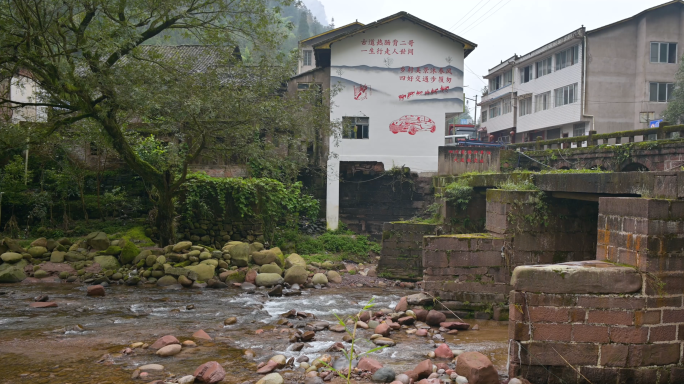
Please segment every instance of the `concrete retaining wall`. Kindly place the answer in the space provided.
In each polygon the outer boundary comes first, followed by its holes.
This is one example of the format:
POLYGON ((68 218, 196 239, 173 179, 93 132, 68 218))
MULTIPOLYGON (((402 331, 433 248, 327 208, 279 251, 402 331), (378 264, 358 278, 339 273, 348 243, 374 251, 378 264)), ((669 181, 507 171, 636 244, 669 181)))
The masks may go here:
POLYGON ((382 235, 382 246, 381 257, 378 263, 377 271, 384 276, 388 276, 395 279, 414 280, 418 280, 422 279, 423 271, 422 256, 423 252, 423 236, 449 232, 448 226, 444 225, 421 224, 393 222, 391 223, 384 223, 382 235))

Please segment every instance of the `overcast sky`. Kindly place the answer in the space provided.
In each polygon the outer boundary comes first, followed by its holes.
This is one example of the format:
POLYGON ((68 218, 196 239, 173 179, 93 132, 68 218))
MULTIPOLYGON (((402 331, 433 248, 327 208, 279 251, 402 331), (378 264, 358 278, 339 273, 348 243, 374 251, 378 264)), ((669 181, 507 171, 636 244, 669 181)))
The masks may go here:
MULTIPOLYGON (((663 0, 453 0, 319 0, 324 4, 327 18, 334 18, 335 26, 341 26, 357 20, 366 24, 401 11, 405 11, 474 42, 479 46, 466 59, 464 86, 466 97, 473 98, 476 94, 480 95, 485 81, 482 77, 491 68, 514 54, 523 55, 583 26, 590 30, 630 17, 646 9, 667 2, 663 0)), ((468 105, 472 113, 473 102, 469 100, 468 105)))

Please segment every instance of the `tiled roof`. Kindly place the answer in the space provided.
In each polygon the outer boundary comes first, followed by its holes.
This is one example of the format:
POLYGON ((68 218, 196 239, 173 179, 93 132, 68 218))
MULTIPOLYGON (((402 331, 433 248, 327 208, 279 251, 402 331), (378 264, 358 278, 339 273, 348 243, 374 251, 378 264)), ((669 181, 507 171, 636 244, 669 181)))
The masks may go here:
MULTIPOLYGON (((226 65, 228 59, 222 51, 214 46, 194 45, 162 46, 161 45, 144 45, 139 47, 140 51, 145 55, 155 59, 172 63, 182 63, 190 66, 190 72, 195 73, 204 72, 210 68, 226 65)), ((239 48, 235 47, 232 53, 233 57, 241 61, 241 57, 239 48)))

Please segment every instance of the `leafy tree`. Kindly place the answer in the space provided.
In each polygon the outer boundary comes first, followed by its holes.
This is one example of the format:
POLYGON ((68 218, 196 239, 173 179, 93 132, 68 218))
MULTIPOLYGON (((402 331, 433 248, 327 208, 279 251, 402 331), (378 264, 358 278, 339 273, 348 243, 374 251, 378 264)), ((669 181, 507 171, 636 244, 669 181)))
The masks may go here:
MULTIPOLYGON (((311 113, 314 108, 328 109, 323 103, 310 105, 305 97, 282 97, 282 86, 292 73, 296 57, 278 54, 278 46, 288 28, 269 0, 5 0, 0 8, 0 80, 16 75, 18 68, 27 72, 43 91, 40 99, 32 103, 12 102, 0 94, 0 107, 46 106, 50 108, 49 123, 31 128, 31 142, 44 142, 49 135, 79 129, 78 123, 86 122, 97 127, 126 166, 142 178, 156 204, 156 220, 161 246, 174 242, 174 199, 185 182, 190 165, 195 162, 266 157, 273 138, 282 137, 281 146, 293 152, 301 149, 302 139, 312 128, 325 129, 324 122, 311 121, 321 113, 311 113), (166 31, 178 31, 212 48, 200 49, 188 60, 163 48, 143 45, 166 31), (232 54, 239 39, 251 41, 255 65, 245 66, 232 54), (150 134, 163 139, 162 149, 150 140, 150 134)), ((288 6, 291 0, 282 0, 288 6)))
POLYGON ((684 122, 684 60, 679 68, 675 78, 674 94, 668 103, 666 110, 663 112, 662 117, 667 121, 676 124, 684 122))

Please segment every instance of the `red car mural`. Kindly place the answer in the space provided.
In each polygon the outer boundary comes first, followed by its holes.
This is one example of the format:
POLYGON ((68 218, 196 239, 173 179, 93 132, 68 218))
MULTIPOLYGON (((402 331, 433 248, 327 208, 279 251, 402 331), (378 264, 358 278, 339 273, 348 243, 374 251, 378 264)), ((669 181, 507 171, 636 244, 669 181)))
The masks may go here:
POLYGON ((414 115, 406 115, 394 121, 390 125, 390 131, 395 134, 402 132, 407 132, 411 135, 415 135, 419 131, 429 131, 434 134, 436 127, 435 122, 426 116, 414 115))

